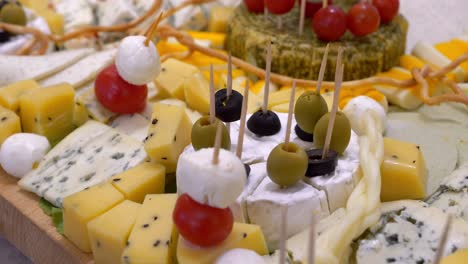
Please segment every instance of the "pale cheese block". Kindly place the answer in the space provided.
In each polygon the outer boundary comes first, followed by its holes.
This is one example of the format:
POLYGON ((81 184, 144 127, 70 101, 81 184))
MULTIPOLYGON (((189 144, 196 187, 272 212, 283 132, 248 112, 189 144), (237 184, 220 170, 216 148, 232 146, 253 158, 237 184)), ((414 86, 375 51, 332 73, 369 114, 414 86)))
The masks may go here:
POLYGON ((109 110, 103 106, 98 100, 95 94, 94 85, 93 86, 89 86, 80 90, 80 94, 76 98, 76 102, 77 102, 84 106, 87 110, 90 118, 100 122, 105 123, 109 121, 113 117, 117 116, 117 114, 109 110))
POLYGON ((150 120, 140 114, 132 114, 128 115, 122 115, 117 117, 111 122, 110 126, 123 133, 141 142, 146 138, 148 129, 150 124, 150 120))

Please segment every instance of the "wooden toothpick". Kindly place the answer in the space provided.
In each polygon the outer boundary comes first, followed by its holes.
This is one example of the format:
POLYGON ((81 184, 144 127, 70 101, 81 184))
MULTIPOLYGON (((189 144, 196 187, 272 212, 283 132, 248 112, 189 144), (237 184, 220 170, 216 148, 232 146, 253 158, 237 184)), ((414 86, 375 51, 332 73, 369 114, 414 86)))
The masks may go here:
POLYGON ((232 56, 231 51, 229 51, 228 58, 228 65, 227 71, 228 69, 227 80, 227 88, 226 86, 227 92, 227 98, 228 96, 228 99, 232 92, 232 56))
POLYGON ((264 100, 262 109, 263 113, 267 113, 268 109, 269 86, 270 82, 271 66, 272 55, 271 46, 272 43, 269 41, 267 49, 266 66, 265 82, 264 93, 264 100))
POLYGON ((327 64, 329 49, 329 45, 331 44, 327 44, 324 55, 321 62, 321 65, 318 78, 316 89, 316 93, 319 94, 320 94, 320 92, 324 76, 325 71, 327 64))
POLYGON ((316 226, 315 220, 315 216, 313 215, 312 217, 310 226, 309 231, 309 235, 308 254, 308 264, 314 264, 315 256, 315 245, 316 233, 315 224, 316 226))
POLYGON ((328 5, 328 0, 323 0, 322 3, 322 8, 326 8, 328 5))
POLYGON ((210 122, 212 125, 215 121, 215 114, 216 116, 215 109, 215 104, 214 85, 214 81, 213 66, 214 65, 210 64, 210 122))
POLYGON ((219 162, 219 154, 221 146, 222 136, 222 122, 219 122, 217 126, 215 141, 214 148, 212 164, 217 165, 219 162))
POLYGON ((439 264, 442 258, 446 243, 447 243, 448 235, 450 231, 452 223, 452 216, 450 213, 447 217, 447 219, 441 236, 434 260, 432 263, 435 264, 439 264))
POLYGON ((161 12, 157 19, 153 22, 149 29, 145 34, 146 38, 144 44, 146 46, 148 46, 155 33, 158 26, 162 19, 164 12, 161 12))
POLYGON ((277 15, 277 29, 280 30, 283 28, 283 22, 282 15, 277 15))
POLYGON ((293 80, 291 92, 290 99, 289 107, 287 124, 286 131, 284 147, 288 150, 288 145, 290 140, 290 136, 292 123, 292 119, 294 107, 295 100, 296 80, 293 80))
POLYGON ((249 83, 250 82, 246 81, 245 86, 243 98, 241 114, 240 125, 237 144, 236 153, 237 156, 240 160, 242 157, 243 143, 244 139, 246 120, 247 108, 248 104, 249 88, 249 83))
POLYGON ((340 46, 338 53, 338 55, 335 76, 335 87, 333 104, 328 125, 326 137, 322 155, 322 159, 326 158, 328 154, 332 135, 336 116, 338 108, 339 100, 339 95, 341 87, 343 75, 344 67, 345 66, 341 63, 342 59, 342 54, 343 50, 340 46))
POLYGON ((304 28, 305 14, 306 4, 306 0, 301 0, 300 11, 299 31, 299 35, 302 36, 303 34, 304 28))
POLYGON ((285 264, 286 262, 286 248, 287 228, 287 215, 288 207, 284 205, 281 209, 281 219, 280 238, 280 244, 279 251, 280 249, 279 256, 279 264, 285 264))

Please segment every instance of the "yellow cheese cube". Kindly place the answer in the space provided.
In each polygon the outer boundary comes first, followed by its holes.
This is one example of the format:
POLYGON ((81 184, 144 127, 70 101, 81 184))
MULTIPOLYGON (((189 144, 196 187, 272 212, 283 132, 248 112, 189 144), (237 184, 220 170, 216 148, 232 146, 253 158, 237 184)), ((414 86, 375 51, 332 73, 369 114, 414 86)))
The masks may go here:
POLYGON ((75 93, 72 86, 68 84, 60 84, 53 86, 34 90, 22 96, 20 99, 21 119, 24 132, 36 133, 47 137, 51 144, 55 144, 71 132, 75 127, 73 123, 74 105, 75 107, 74 98, 75 93))
POLYGON ((389 138, 384 138, 384 159, 381 165, 381 176, 382 180, 381 189, 381 198, 382 202, 392 201, 406 199, 422 199, 426 197, 426 185, 427 171, 425 161, 420 147, 414 144, 401 141, 389 138))
POLYGON ((76 102, 74 108, 73 120, 73 124, 78 127, 82 125, 87 122, 90 118, 89 116, 90 116, 88 111, 86 107, 81 103, 80 102, 76 102))
POLYGON ((267 255, 268 251, 264 237, 262 232, 260 226, 242 223, 234 223, 232 231, 228 238, 224 241, 220 245, 208 248, 199 248, 189 245, 180 235, 177 249, 177 259, 179 264, 211 264, 223 253, 231 249, 240 248, 252 250, 261 255, 267 255))
POLYGON ((16 133, 20 133, 21 131, 21 125, 19 117, 12 111, 8 109, 4 108, 0 106, 0 147, 4 141, 10 136, 16 133))
POLYGON ((46 12, 40 14, 46 21, 53 34, 57 34, 60 35, 64 33, 64 16, 60 14, 50 11, 46 12))
POLYGON ((447 256, 441 260, 440 264, 463 264, 467 263, 468 259, 468 249, 461 249, 452 254, 447 256))
POLYGON ((222 33, 226 32, 227 26, 234 9, 233 7, 221 6, 222 5, 213 7, 210 13, 209 24, 208 29, 209 27, 209 31, 214 32, 222 32, 222 33))
POLYGON ((23 80, 4 87, 0 89, 0 105, 1 105, 15 112, 18 112, 19 108, 20 97, 25 94, 26 94, 36 89, 40 88, 39 84, 33 80, 23 80))
POLYGON ((163 90, 170 95, 181 100, 185 100, 184 91, 184 85, 185 80, 200 72, 198 68, 194 66, 180 61, 175 59, 167 59, 161 66, 161 72, 157 78, 155 79, 155 83, 158 88, 163 90))
POLYGON ((184 87, 185 101, 189 107, 203 114, 208 114, 210 106, 210 99, 209 84, 202 74, 199 73, 192 76, 186 79, 185 78, 184 87))
POLYGON ((135 222, 137 213, 141 205, 131 201, 126 200, 121 203, 110 210, 91 221, 87 225, 90 242, 92 249, 95 264, 120 263, 121 255, 126 246, 127 240, 135 222))
POLYGON ((183 107, 165 104, 155 103, 153 109, 150 128, 149 129, 147 139, 145 139, 145 149, 153 162, 163 164, 166 168, 166 173, 171 173, 175 172, 177 163, 179 156, 183 151, 186 146, 190 144, 191 140, 191 134, 192 124, 183 107))
POLYGON ((85 252, 91 252, 87 227, 88 222, 109 210, 124 200, 124 196, 109 183, 104 183, 90 188, 66 197, 63 201, 63 215, 64 235, 80 249, 85 252))
POLYGON ((110 180, 110 181, 114 187, 122 193, 126 199, 139 203, 142 203, 147 194, 155 194, 164 193, 165 183, 165 167, 159 164, 153 164, 148 162, 144 162, 124 172, 114 176, 110 180))
POLYGON ((128 240, 127 246, 122 254, 121 263, 143 264, 154 263, 169 264, 176 263, 175 258, 175 251, 177 244, 177 234, 175 226, 172 219, 172 215, 177 199, 177 194, 157 194, 153 195, 147 195, 143 204, 137 214, 136 222, 128 240))

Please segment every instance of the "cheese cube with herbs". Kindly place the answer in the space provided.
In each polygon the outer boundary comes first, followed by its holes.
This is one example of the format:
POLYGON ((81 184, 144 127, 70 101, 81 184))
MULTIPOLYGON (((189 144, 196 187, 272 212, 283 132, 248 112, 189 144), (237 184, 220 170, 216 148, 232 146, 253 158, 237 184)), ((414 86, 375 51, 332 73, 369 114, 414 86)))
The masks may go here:
POLYGON ((20 98, 21 119, 24 132, 39 134, 47 137, 51 144, 55 144, 71 132, 75 127, 73 123, 74 107, 75 106, 74 99, 75 92, 72 86, 66 83, 48 87, 41 89, 37 89, 26 94, 20 98))
POLYGON ((183 151, 186 146, 190 144, 191 140, 191 132, 192 124, 186 113, 184 108, 176 106, 156 103, 153 108, 153 112, 147 138, 145 140, 145 149, 153 162, 163 164, 166 168, 166 172, 169 173, 175 172, 177 163, 179 156, 183 151))
POLYGON ((210 103, 209 83, 202 74, 196 74, 184 80, 184 90, 185 100, 187 104, 190 108, 200 112, 200 113, 207 114, 209 113, 210 103))
POLYGON ((63 215, 64 235, 81 250, 85 252, 91 252, 91 248, 89 240, 87 225, 90 221, 106 212, 124 200, 124 196, 109 183, 104 183, 66 197, 63 202, 63 215))
POLYGON ((427 171, 423 153, 418 145, 389 138, 384 138, 384 159, 381 165, 381 177, 382 181, 381 188, 381 198, 382 202, 406 199, 422 199, 426 197, 426 191, 427 171))
POLYGON ((463 264, 467 262, 468 260, 468 249, 460 249, 454 253, 442 259, 440 263, 443 264, 463 264))
POLYGON ((169 264, 176 263, 175 258, 175 254, 177 239, 177 234, 175 226, 172 219, 172 215, 177 199, 177 194, 155 194, 153 195, 147 195, 136 216, 136 221, 128 240, 127 245, 122 254, 121 263, 132 264, 165 263, 169 264))
POLYGON ((139 164, 147 158, 142 143, 113 129, 107 125, 94 121, 89 121, 70 134, 58 144, 43 158, 38 167, 20 180, 19 184, 22 188, 35 193, 44 198, 56 206, 61 208, 63 198, 84 189, 106 181, 113 176, 133 167, 139 164))
POLYGON ((219 245, 208 248, 195 247, 190 244, 180 236, 177 248, 177 260, 179 264, 211 264, 221 255, 227 251, 232 249, 239 248, 246 249, 254 251, 260 255, 265 255, 269 253, 267 246, 260 226, 242 223, 234 223, 234 225, 231 234, 219 245))
POLYGON ((141 203, 143 202, 147 194, 157 194, 164 193, 165 185, 165 168, 163 165, 144 162, 111 178, 110 181, 114 187, 122 193, 126 199, 136 202, 141 203))
POLYGON ((20 98, 21 96, 30 92, 36 89, 40 88, 37 82, 33 80, 23 80, 4 87, 0 89, 0 105, 13 111, 18 113, 20 102, 20 98))
POLYGON ((20 133, 21 131, 21 125, 19 117, 12 111, 1 106, 0 107, 0 147, 4 141, 10 136, 16 133, 20 133))
POLYGON ((135 222, 137 213, 141 205, 131 201, 126 200, 116 206, 110 210, 89 222, 87 226, 89 238, 93 254, 94 262, 97 264, 116 263, 120 263, 121 255, 126 246, 127 240, 135 222))
POLYGON ((82 125, 88 121, 90 119, 88 111, 84 105, 79 102, 76 102, 74 108, 73 120, 73 124, 78 127, 82 125))
POLYGON ((155 80, 156 85, 158 88, 163 90, 172 97, 179 98, 177 99, 183 100, 185 99, 184 90, 184 84, 187 79, 193 76, 197 73, 200 73, 200 70, 196 67, 187 63, 185 63, 175 59, 169 59, 162 63, 161 67, 161 71, 159 75, 155 80))

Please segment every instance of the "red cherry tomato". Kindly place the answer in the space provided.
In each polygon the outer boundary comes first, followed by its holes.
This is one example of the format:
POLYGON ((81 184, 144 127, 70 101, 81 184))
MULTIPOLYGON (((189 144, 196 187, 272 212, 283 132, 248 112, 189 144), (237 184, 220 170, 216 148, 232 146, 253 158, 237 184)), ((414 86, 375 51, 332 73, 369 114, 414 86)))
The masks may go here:
POLYGON ((348 13, 347 20, 348 29, 355 35, 359 37, 367 35, 373 33, 378 30, 380 23, 380 16, 377 8, 370 3, 366 1, 362 2, 356 4, 352 6, 348 13))
POLYGON ((381 23, 384 24, 388 23, 398 14, 399 6, 399 0, 373 0, 373 5, 378 9, 381 19, 381 23))
POLYGON ((265 4, 269 12, 276 15, 279 15, 287 13, 293 9, 295 2, 295 0, 265 0, 265 4))
POLYGON ((244 0, 244 3, 250 12, 256 13, 260 13, 264 12, 264 0, 244 0))
MULTIPOLYGON (((312 18, 319 9, 322 8, 323 2, 322 0, 306 0, 306 9, 305 13, 306 17, 312 18)), ((328 5, 332 5, 333 3, 333 1, 332 0, 328 0, 328 5)), ((299 7, 302 1, 303 0, 298 0, 299 5, 299 7)))
POLYGON ((125 81, 118 73, 118 72, 114 63, 100 72, 95 82, 95 93, 98 100, 103 106, 113 112, 123 114, 131 114, 143 111, 146 105, 147 93, 148 93, 146 85, 133 85, 125 81))
POLYGON ((217 245, 224 241, 228 236, 231 233, 234 221, 232 213, 229 208, 222 209, 213 207, 207 205, 201 204, 194 200, 188 194, 183 194, 178 199, 173 214, 173 220, 180 234, 188 241, 196 245, 203 247, 208 247, 217 245))
POLYGON ((313 18, 313 27, 314 31, 320 40, 324 41, 336 41, 340 39, 346 31, 347 28, 346 23, 346 13, 340 8, 336 6, 327 6, 326 8, 322 8, 318 11, 316 13, 313 18))

